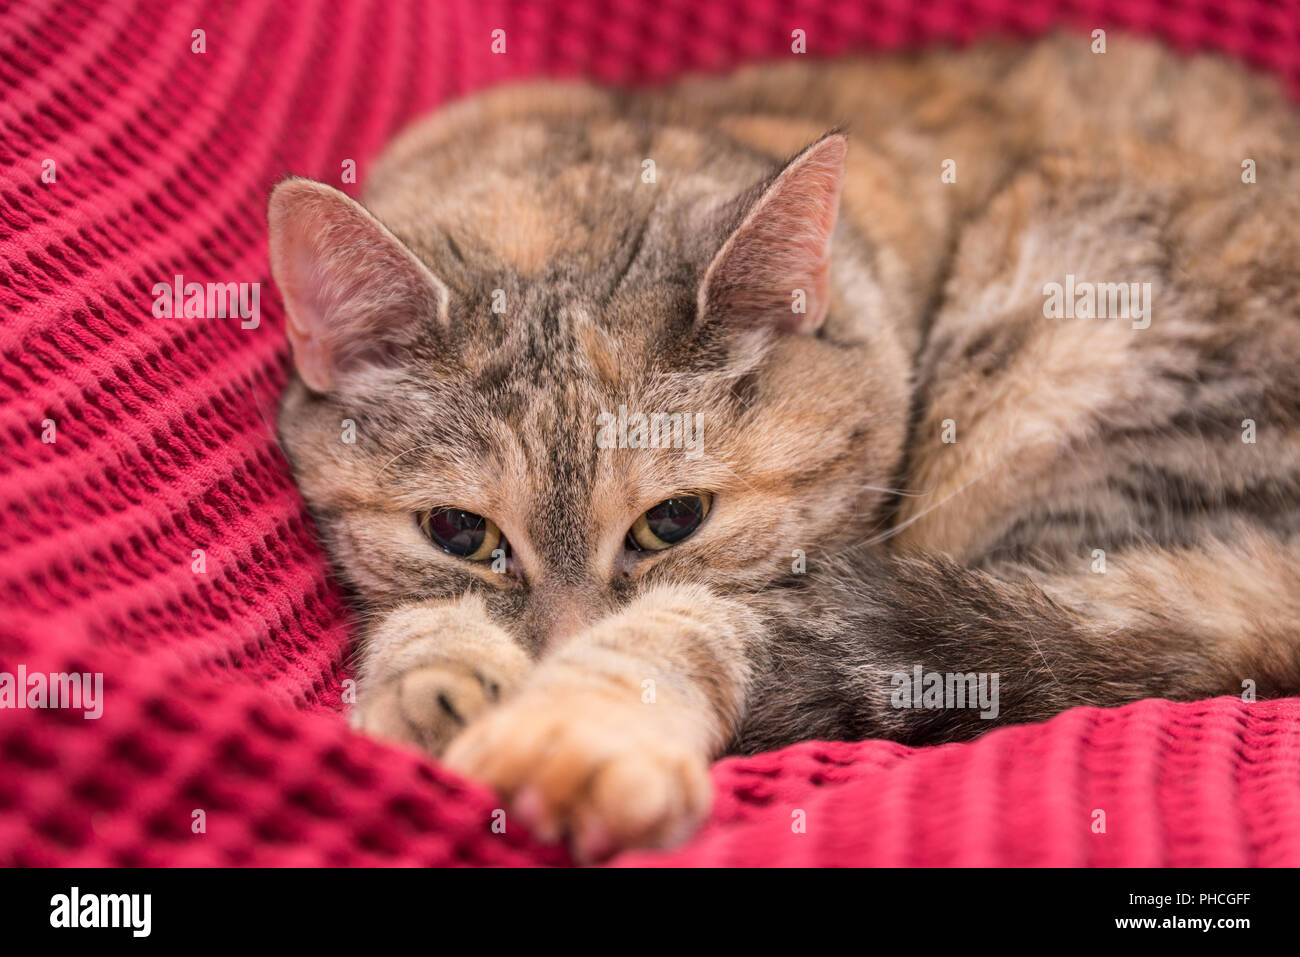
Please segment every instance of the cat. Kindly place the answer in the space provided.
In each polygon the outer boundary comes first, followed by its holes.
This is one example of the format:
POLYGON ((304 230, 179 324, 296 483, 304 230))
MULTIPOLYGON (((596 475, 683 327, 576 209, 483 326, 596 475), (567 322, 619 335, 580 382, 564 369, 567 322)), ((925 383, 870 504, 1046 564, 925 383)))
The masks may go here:
POLYGON ((361 204, 325 184, 290 177, 272 191, 269 250, 296 369, 278 423, 297 481, 362 617, 355 727, 441 755, 447 766, 498 788, 515 819, 584 860, 683 841, 709 811, 711 759, 809 740, 884 737, 915 745, 966 739, 1004 723, 1042 720, 1072 706, 1300 691, 1300 119, 1274 84, 1214 56, 1182 57, 1147 42, 1114 37, 1103 54, 1086 38, 1060 34, 1037 42, 817 63, 781 62, 639 92, 551 82, 499 88, 446 108, 400 135, 373 169, 361 204))

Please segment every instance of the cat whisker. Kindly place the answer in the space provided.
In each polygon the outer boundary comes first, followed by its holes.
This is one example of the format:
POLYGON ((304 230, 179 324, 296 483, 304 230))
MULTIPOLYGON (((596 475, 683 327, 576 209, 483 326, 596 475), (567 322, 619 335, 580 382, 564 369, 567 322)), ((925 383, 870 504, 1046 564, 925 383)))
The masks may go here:
POLYGON ((758 495, 758 490, 751 485, 738 473, 723 462, 701 451, 699 454, 710 463, 720 467, 741 482, 748 489, 758 495))
POLYGON ((398 460, 407 455, 414 452, 430 449, 436 447, 431 444, 427 444, 410 448, 403 451, 392 457, 380 467, 377 474, 382 474, 393 464, 398 460))
POLYGON ((914 491, 903 489, 874 486, 875 485, 857 485, 856 488, 863 490, 874 491, 906 497, 924 497, 933 494, 933 490, 927 491, 914 491))
POLYGON ((908 519, 875 536, 870 538, 858 544, 866 546, 874 545, 886 541, 899 534, 912 524, 946 504, 992 472, 995 466, 991 466, 962 485, 939 501, 923 509, 908 519))
POLYGON ((1061 687, 1065 687, 1053 671, 1036 637, 1030 632, 1026 632, 1026 636, 1036 652, 1042 660, 1044 667, 1055 683, 1061 687))

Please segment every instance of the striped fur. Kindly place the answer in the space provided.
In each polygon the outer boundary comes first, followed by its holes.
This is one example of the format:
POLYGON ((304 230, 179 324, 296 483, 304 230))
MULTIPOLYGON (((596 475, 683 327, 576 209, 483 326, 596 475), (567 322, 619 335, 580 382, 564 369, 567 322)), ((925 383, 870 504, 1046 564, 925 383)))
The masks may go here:
POLYGON ((1213 57, 1186 59, 1118 37, 1099 55, 1080 37, 1057 37, 1028 48, 995 45, 872 62, 775 65, 642 94, 546 84, 496 90, 441 112, 400 137, 374 172, 363 209, 325 187, 290 179, 272 197, 272 258, 296 335, 344 288, 354 301, 319 338, 336 358, 324 376, 314 338, 293 342, 303 377, 286 394, 280 429, 303 491, 364 616, 357 726, 428 749, 500 787, 524 821, 588 854, 679 839, 708 807, 707 760, 804 739, 880 735, 919 744, 968 737, 1000 722, 1042 719, 1070 706, 1233 693, 1300 693, 1300 121, 1273 86, 1213 57), (508 568, 496 572, 440 552, 421 537, 412 514, 445 504, 495 520, 514 549, 508 568), (617 408, 703 414, 704 450, 597 448, 597 416, 617 408), (1047 317, 1044 288, 1069 275, 1082 281, 1151 284, 1150 320, 1047 317), (970 708, 897 708, 895 677, 914 670, 999 674, 1001 702, 993 719, 970 708), (638 514, 682 491, 711 491, 715 505, 697 533, 666 552, 630 554, 622 543, 638 514), (805 285, 814 309, 794 317, 779 304, 805 285), (330 243, 355 227, 373 219, 363 242, 330 243), (355 422, 355 444, 340 441, 343 420, 355 422))

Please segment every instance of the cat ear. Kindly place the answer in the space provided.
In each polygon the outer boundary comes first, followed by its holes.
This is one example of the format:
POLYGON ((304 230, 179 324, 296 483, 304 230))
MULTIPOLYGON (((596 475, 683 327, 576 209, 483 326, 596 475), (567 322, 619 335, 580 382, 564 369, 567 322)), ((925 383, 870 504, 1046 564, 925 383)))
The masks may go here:
POLYGON ((698 307, 700 317, 727 316, 729 321, 748 324, 767 323, 785 332, 814 332, 825 318, 829 296, 830 242, 837 216, 848 142, 843 134, 833 131, 790 160, 778 175, 762 187, 747 207, 748 211, 711 262, 700 287, 698 307))
POLYGON ((384 226, 360 204, 330 186, 304 179, 292 179, 279 183, 271 195, 268 215, 272 274, 282 294, 287 312, 286 328, 298 373, 307 386, 317 392, 329 392, 339 373, 364 361, 380 361, 415 340, 422 322, 445 322, 448 303, 447 288, 384 226))

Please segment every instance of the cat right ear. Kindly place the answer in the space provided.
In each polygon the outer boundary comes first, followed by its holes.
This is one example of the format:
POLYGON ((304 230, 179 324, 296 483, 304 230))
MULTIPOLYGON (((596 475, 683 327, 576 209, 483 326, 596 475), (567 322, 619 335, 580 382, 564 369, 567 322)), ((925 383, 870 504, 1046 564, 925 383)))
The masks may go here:
POLYGON ((738 199, 743 216, 711 263, 700 286, 697 315, 708 319, 717 318, 741 329, 764 326, 786 332, 813 332, 823 323, 829 302, 831 244, 845 169, 847 142, 843 133, 832 131, 791 159, 775 177, 738 199))
POLYGON ((445 323, 448 306, 448 290, 415 255, 364 207, 336 189, 314 181, 295 178, 280 182, 271 194, 268 210, 271 270, 286 305, 286 329, 298 373, 306 385, 316 392, 329 392, 341 372, 365 362, 382 362, 385 357, 414 342, 422 323, 445 323))

